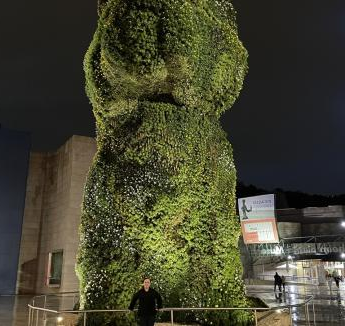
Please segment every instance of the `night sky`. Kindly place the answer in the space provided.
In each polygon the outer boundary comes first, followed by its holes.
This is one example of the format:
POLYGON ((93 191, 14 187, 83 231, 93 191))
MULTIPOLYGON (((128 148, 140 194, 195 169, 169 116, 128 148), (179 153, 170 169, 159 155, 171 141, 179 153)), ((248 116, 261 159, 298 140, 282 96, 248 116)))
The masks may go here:
MULTIPOLYGON (((239 178, 245 183, 268 189, 278 188, 324 194, 336 194, 345 193, 345 172, 344 128, 345 114, 345 0, 339 0, 259 0, 234 0, 234 4, 238 12, 238 21, 240 36, 249 53, 249 70, 242 93, 236 103, 223 117, 222 122, 232 144, 239 178)), ((18 0, 14 1, 3 1, 0 6, 0 31, 1 35, 0 56, 0 122, 4 128, 32 132, 32 146, 35 151, 56 149, 73 134, 94 136, 94 121, 90 105, 84 91, 84 77, 82 67, 83 56, 91 40, 96 24, 96 0, 71 0, 32 1, 18 0)))

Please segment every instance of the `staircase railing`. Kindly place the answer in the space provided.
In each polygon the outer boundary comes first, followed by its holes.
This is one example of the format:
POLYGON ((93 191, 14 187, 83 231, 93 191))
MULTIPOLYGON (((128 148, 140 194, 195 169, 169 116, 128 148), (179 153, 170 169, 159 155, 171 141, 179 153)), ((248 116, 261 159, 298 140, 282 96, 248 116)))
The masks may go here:
MULTIPOLYGON (((314 299, 313 295, 308 295, 303 302, 294 304, 263 308, 261 307, 182 307, 184 308, 170 307, 160 309, 161 312, 170 312, 170 322, 171 326, 174 326, 174 313, 179 312, 215 311, 252 311, 254 315, 255 326, 258 326, 258 312, 271 311, 289 311, 290 325, 293 325, 293 308, 303 307, 304 309, 305 318, 307 325, 315 325, 315 312, 313 299, 314 299), (310 320, 310 316, 309 305, 312 305, 313 320, 310 320)), ((46 325, 47 315, 52 314, 56 320, 56 325, 62 325, 63 320, 63 316, 69 315, 71 316, 80 315, 84 326, 86 326, 88 318, 91 314, 100 313, 128 313, 129 309, 85 310, 66 310, 50 309, 46 307, 48 296, 52 297, 54 295, 44 295, 40 296, 34 297, 32 303, 28 305, 29 310, 28 321, 28 326, 37 326, 46 325), (43 300, 43 307, 37 306, 38 299, 43 300)))

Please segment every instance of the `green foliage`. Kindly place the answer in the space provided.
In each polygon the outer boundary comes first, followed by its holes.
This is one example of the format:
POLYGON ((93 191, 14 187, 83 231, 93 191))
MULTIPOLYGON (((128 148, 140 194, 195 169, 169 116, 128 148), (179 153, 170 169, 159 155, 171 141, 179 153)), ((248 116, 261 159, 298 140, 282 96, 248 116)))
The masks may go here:
MULTIPOLYGON (((138 288, 144 275, 151 276, 153 285, 163 296, 165 306, 205 307, 218 306, 248 307, 241 276, 242 271, 237 244, 240 230, 235 213, 235 195, 236 171, 233 163, 232 150, 219 123, 219 116, 233 104, 240 91, 247 68, 246 64, 247 54, 238 38, 232 5, 226 0, 211 1, 201 0, 102 0, 99 5, 99 25, 85 59, 86 88, 96 116, 98 150, 86 184, 81 226, 81 240, 77 268, 81 286, 81 307, 89 309, 124 308, 128 306, 131 296, 138 288)), ((245 325, 251 323, 252 317, 248 312, 229 313, 193 313, 186 317, 206 325, 245 325)), ((118 317, 104 317, 101 325, 134 325, 134 317, 129 314, 118 317)), ((100 325, 98 317, 87 325, 100 325)))

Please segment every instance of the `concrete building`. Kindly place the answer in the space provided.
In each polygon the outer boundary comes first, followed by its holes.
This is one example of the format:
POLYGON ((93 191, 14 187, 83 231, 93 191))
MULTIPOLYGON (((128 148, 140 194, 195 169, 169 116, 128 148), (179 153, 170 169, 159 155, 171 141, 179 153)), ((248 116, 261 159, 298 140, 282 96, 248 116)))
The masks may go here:
POLYGON ((55 152, 43 153, 30 153, 29 168, 26 190, 25 207, 23 221, 18 268, 17 285, 17 293, 49 293, 74 291, 78 290, 78 280, 75 273, 75 261, 79 239, 78 230, 80 219, 83 190, 87 174, 96 150, 95 140, 89 137, 73 136, 55 152))
POLYGON ((302 282, 311 282, 315 284, 324 284, 326 281, 325 276, 327 273, 345 276, 345 206, 330 206, 326 207, 309 207, 301 209, 276 209, 277 224, 280 242, 276 244, 266 244, 242 246, 242 254, 247 259, 243 259, 248 278, 267 280, 273 280, 274 273, 284 274, 290 280, 302 282))

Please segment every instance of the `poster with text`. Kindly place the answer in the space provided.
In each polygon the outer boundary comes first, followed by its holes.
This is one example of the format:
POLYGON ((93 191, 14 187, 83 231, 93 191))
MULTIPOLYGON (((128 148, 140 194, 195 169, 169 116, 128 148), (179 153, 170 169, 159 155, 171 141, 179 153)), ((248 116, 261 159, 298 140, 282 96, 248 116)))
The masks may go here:
POLYGON ((262 195, 238 199, 238 206, 241 225, 244 242, 247 244, 274 243, 278 243, 279 241, 276 222, 275 211, 275 194, 269 194, 267 195, 262 195))

